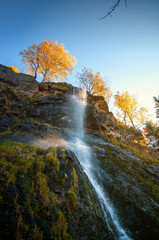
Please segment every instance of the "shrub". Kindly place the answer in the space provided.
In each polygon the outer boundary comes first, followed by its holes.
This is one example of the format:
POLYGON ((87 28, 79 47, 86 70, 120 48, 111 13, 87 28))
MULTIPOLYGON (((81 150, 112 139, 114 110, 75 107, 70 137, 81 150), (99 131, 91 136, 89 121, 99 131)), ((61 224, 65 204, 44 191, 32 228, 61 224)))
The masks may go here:
POLYGON ((13 66, 7 66, 10 68, 16 73, 19 73, 21 71, 17 70, 19 69, 13 66))

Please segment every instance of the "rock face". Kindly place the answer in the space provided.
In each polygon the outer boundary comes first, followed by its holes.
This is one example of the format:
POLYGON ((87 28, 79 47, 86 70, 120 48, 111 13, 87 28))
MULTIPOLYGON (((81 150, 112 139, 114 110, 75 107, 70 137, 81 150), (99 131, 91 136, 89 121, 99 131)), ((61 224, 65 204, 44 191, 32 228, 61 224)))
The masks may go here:
MULTIPOLYGON (((22 74, 17 74, 8 68, 0 65, 0 79, 1 83, 0 92, 0 142, 13 141, 28 144, 22 147, 16 147, 9 151, 4 148, 0 156, 3 164, 0 178, 3 188, 2 188, 0 201, 2 205, 1 210, 1 225, 4 230, 2 233, 3 239, 13 239, 13 235, 17 238, 19 229, 23 229, 22 234, 18 239, 33 239, 33 234, 36 239, 55 239, 78 239, 83 240, 98 239, 102 240, 109 239, 114 239, 108 229, 103 217, 102 211, 96 194, 94 190, 73 153, 66 151, 63 155, 63 150, 58 147, 57 154, 58 161, 47 163, 46 160, 49 156, 49 149, 36 150, 32 150, 27 145, 39 145, 43 147, 52 147, 57 145, 67 149, 67 140, 75 124, 71 116, 73 109, 70 108, 70 97, 75 89, 71 85, 64 83, 45 83, 39 84, 32 77, 22 74), (46 179, 39 180, 45 185, 48 197, 42 202, 40 199, 42 192, 37 182, 41 175, 46 179), (33 160, 33 165, 24 166, 20 170, 17 161, 17 150, 20 158, 28 159, 33 160), (31 210, 27 204, 29 200, 26 201, 27 196, 34 200, 31 204, 31 210), (35 168, 36 159, 41 172, 35 168), (34 189, 36 193, 34 196, 34 191, 29 192, 30 186, 34 189), (49 198, 50 203, 46 206, 43 205, 49 198), (30 156, 29 151, 36 152, 30 156), (50 196, 55 196, 55 199, 51 200, 50 196), (7 238, 7 231, 11 235, 7 238), (40 209, 43 208, 42 215, 40 209), (9 231, 5 228, 9 226, 9 231), (39 200, 42 205, 39 206, 39 200), (51 208, 52 214, 49 213, 51 208)), ((158 159, 150 162, 146 162, 131 153, 120 148, 108 142, 112 139, 117 140, 121 138, 121 133, 119 128, 113 115, 109 110, 107 104, 102 97, 96 97, 88 96, 88 102, 85 115, 85 129, 86 133, 85 140, 97 157, 93 160, 93 164, 98 171, 98 179, 114 208, 117 216, 121 224, 132 239, 139 240, 155 240, 159 238, 159 176, 158 172, 159 168, 159 163, 158 159)), ((25 164, 29 160, 21 163, 25 164)))
POLYGON ((34 77, 32 77, 32 76, 20 73, 15 73, 11 68, 4 66, 0 64, 0 81, 1 81, 9 85, 14 87, 14 89, 25 96, 29 96, 32 97, 37 91, 38 93, 38 85, 34 77))
POLYGON ((117 215, 120 216, 120 223, 133 239, 138 240, 158 239, 159 235, 159 177, 156 173, 159 167, 159 165, 155 163, 151 162, 146 162, 135 156, 131 153, 124 150, 109 143, 104 142, 98 138, 98 142, 92 143, 94 147, 94 152, 96 152, 97 156, 95 164, 97 169, 100 176, 100 180, 103 185, 108 197, 116 210, 117 215))
MULTIPOLYGON (((71 85, 64 83, 43 83, 41 84, 37 83, 33 77, 29 75, 19 73, 15 73, 11 68, 1 65, 0 66, 0 77, 1 87, 0 92, 1 94, 0 99, 1 109, 3 116, 0 121, 4 123, 4 114, 12 117, 17 115, 18 120, 29 118, 33 118, 38 121, 48 123, 54 126, 64 128, 73 126, 70 116, 70 95, 72 94, 73 90, 71 85), (29 99, 24 97, 31 97, 29 99), (22 95, 23 97, 19 96, 22 95)), ((117 124, 116 120, 111 112, 109 112, 108 106, 103 97, 93 96, 88 95, 88 105, 86 111, 86 122, 85 126, 88 131, 97 131, 108 139, 112 139, 116 140, 121 138, 121 134, 120 129, 117 124)), ((5 126, 2 123, 2 130, 6 129, 10 125, 5 126)), ((7 118, 6 123, 7 125, 7 118)))
POLYGON ((39 84, 35 82, 33 78, 26 75, 20 84, 19 82, 23 76, 15 73, 7 67, 1 66, 1 74, 0 79, 1 83, 0 94, 0 102, 1 106, 0 113, 0 142, 10 141, 28 144, 22 146, 13 144, 9 147, 9 143, 1 147, 1 153, 0 158, 5 160, 1 162, 1 190, 0 223, 2 231, 0 238, 15 239, 19 238, 28 239, 56 239, 60 240, 69 239, 114 239, 103 218, 103 214, 96 194, 80 165, 73 153, 59 149, 57 153, 58 162, 54 159, 49 159, 52 154, 51 150, 40 149, 36 150, 26 145, 40 145, 45 147, 51 147, 56 145, 60 145, 64 146, 68 144, 63 136, 68 132, 64 129, 68 127, 72 128, 73 123, 69 115, 70 94, 72 94, 72 86, 65 83, 56 84, 52 83, 39 84), (14 168, 15 171, 8 180, 8 177, 14 168), (18 165, 21 158, 22 163, 18 165), (27 87, 29 92, 26 93, 27 87), (32 199, 31 203, 28 199, 32 199), (37 159, 40 162, 36 163, 37 159), (47 163, 48 160, 52 162, 47 163), (25 166, 26 161, 28 165, 25 166))
POLYGON ((88 98, 88 103, 86 111, 86 127, 89 129, 93 130, 98 131, 108 140, 116 140, 121 139, 121 131, 114 116, 113 115, 111 111, 110 113, 108 106, 106 102, 102 96, 93 96, 89 95, 88 98))

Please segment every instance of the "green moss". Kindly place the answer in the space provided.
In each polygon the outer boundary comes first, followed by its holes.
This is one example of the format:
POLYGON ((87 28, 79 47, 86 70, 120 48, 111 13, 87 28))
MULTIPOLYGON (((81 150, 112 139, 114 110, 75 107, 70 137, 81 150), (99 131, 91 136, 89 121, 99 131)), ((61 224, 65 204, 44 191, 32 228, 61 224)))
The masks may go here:
POLYGON ((56 170, 59 171, 60 165, 60 163, 57 157, 57 149, 55 148, 51 148, 49 152, 48 154, 47 152, 46 159, 47 161, 51 163, 51 164, 55 166, 56 170))
POLYGON ((40 172, 44 170, 46 165, 46 162, 44 160, 44 156, 42 155, 38 156, 37 155, 36 161, 36 165, 37 171, 41 171, 40 172))
MULTIPOLYGON (((71 240, 72 238, 69 233, 67 227, 67 221, 62 211, 56 209, 61 208, 67 210, 72 212, 77 205, 78 201, 75 192, 71 189, 68 191, 66 199, 62 199, 58 195, 54 193, 54 187, 53 185, 56 180, 59 188, 60 183, 58 178, 63 176, 61 172, 54 174, 53 170, 57 171, 60 166, 55 164, 58 160, 57 155, 57 147, 46 149, 39 147, 29 146, 25 144, 21 144, 9 142, 0 143, 0 167, 1 181, 0 198, 1 208, 10 213, 15 213, 15 223, 17 227, 16 230, 15 235, 17 239, 43 239, 45 240, 50 239, 47 229, 52 229, 52 236, 59 240, 71 240), (16 191, 10 191, 11 187, 16 191), (33 221, 34 224, 30 223, 33 221)), ((77 175, 74 168, 71 175, 72 187, 73 185, 75 189, 77 185, 77 175)), ((10 230, 9 231, 9 226, 5 226, 3 233, 3 238, 5 239, 10 230)))
POLYGON ((74 191, 71 190, 73 189, 69 189, 67 193, 67 204, 70 211, 73 212, 76 207, 77 207, 78 201, 77 195, 76 195, 74 191))
POLYGON ((14 133, 11 131, 3 131, 5 132, 1 132, 0 135, 0 136, 12 134, 14 133))
POLYGON ((49 192, 49 188, 48 187, 46 175, 40 172, 39 171, 37 175, 38 179, 37 182, 39 186, 41 200, 43 201, 44 206, 48 206, 49 204, 49 194, 48 196, 49 192))
POLYGON ((66 157, 65 149, 63 147, 62 149, 62 158, 65 159, 66 157))
POLYGON ((66 219, 63 213, 59 210, 58 213, 58 217, 57 221, 52 223, 52 232, 55 237, 59 240, 63 240, 72 239, 67 237, 69 236, 70 238, 70 236, 67 232, 67 224, 66 219))
POLYGON ((78 178, 75 168, 74 170, 74 166, 72 169, 71 176, 71 189, 73 189, 73 191, 77 192, 78 186, 78 178))

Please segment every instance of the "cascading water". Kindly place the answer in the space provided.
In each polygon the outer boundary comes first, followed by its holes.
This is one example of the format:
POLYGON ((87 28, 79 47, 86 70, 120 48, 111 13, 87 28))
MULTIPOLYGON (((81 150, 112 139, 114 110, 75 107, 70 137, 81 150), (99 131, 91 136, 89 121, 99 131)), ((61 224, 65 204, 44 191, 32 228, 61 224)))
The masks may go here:
POLYGON ((81 90, 79 91, 74 93, 71 97, 70 102, 70 106, 72 110, 72 115, 71 117, 73 121, 74 126, 73 127, 74 130, 70 137, 70 141, 69 139, 71 149, 75 154, 80 162, 82 166, 84 171, 88 177, 91 183, 96 191, 97 194, 103 210, 105 220, 107 223, 115 238, 115 239, 124 240, 128 240, 132 239, 130 238, 122 227, 117 216, 116 217, 115 211, 106 194, 104 191, 104 189, 98 179, 98 171, 96 167, 93 163, 94 163, 93 159, 95 159, 95 153, 93 153, 91 149, 86 143, 85 139, 86 137, 84 129, 84 123, 85 111, 87 103, 87 94, 85 91, 81 90))

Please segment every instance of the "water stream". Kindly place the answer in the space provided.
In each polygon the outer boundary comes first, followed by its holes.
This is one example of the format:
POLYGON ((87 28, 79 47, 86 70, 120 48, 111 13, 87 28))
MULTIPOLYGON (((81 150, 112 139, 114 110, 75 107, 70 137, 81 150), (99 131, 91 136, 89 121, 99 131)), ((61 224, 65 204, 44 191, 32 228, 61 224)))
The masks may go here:
POLYGON ((92 150, 88 145, 85 140, 86 136, 84 129, 85 109, 86 109, 87 101, 87 96, 86 92, 81 90, 82 91, 76 92, 72 95, 70 99, 71 117, 73 120, 72 122, 73 126, 72 126, 74 130, 69 140, 71 150, 74 152, 81 164, 84 171, 88 177, 96 192, 98 196, 103 212, 105 220, 114 236, 116 240, 131 240, 131 239, 121 225, 117 215, 116 216, 115 210, 107 196, 106 192, 105 192, 101 182, 100 181, 100 177, 98 172, 98 168, 95 166, 94 161, 96 156, 95 155, 92 150))

